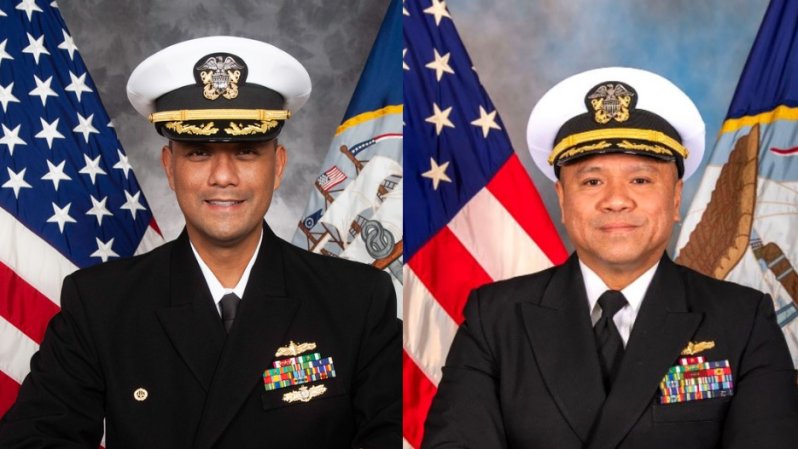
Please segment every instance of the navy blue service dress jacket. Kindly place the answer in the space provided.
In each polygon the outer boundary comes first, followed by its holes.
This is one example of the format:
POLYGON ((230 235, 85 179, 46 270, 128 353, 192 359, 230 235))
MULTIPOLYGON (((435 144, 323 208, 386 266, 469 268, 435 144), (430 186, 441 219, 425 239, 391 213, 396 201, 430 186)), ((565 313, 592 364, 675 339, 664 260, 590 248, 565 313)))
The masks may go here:
POLYGON ((147 254, 78 271, 64 280, 61 312, 52 319, 38 353, 32 358, 31 372, 22 385, 17 401, 0 423, 0 448, 98 448, 105 418, 107 448, 200 448, 401 448, 401 335, 393 287, 386 274, 363 264, 308 253, 280 240, 264 223, 264 237, 233 326, 226 334, 186 235, 147 254), (277 350, 292 343, 315 343, 316 348, 301 355, 315 353, 332 358, 336 376, 312 382, 308 386, 324 385, 324 393, 305 401, 296 394, 290 403, 283 396, 297 386, 266 391, 262 373, 273 366, 277 350))
POLYGON ((798 449, 798 386, 785 339, 776 323, 770 296, 729 282, 717 281, 674 263, 666 256, 661 260, 636 319, 617 377, 608 395, 604 392, 583 280, 576 255, 563 265, 538 273, 485 286, 473 292, 465 309, 465 320, 456 335, 443 370, 443 376, 426 421, 423 448, 449 448, 666 449, 721 448, 748 449, 798 449), (661 404, 660 382, 690 342, 712 342, 715 346, 696 354, 708 361, 728 361, 733 375, 734 396, 661 404))

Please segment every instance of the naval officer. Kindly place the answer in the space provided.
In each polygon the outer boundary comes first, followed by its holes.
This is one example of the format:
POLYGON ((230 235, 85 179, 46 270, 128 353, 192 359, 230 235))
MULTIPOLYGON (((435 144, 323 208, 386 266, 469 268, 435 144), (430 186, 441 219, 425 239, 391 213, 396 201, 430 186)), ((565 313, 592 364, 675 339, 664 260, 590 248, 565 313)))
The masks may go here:
POLYGON ((528 142, 535 163, 555 184, 563 222, 576 251, 562 266, 488 285, 473 291, 464 311, 465 320, 453 341, 425 427, 424 448, 556 448, 560 449, 705 448, 798 448, 798 393, 786 342, 776 322, 771 297, 752 289, 710 278, 672 262, 665 250, 679 214, 683 180, 693 174, 701 160, 705 140, 703 120, 693 102, 671 82, 651 72, 627 68, 602 68, 574 75, 550 89, 534 108, 528 123, 528 142))
POLYGON ((367 265, 308 253, 276 237, 263 218, 282 179, 289 151, 277 139, 282 128, 307 100, 312 89, 308 73, 295 58, 268 43, 237 37, 213 36, 179 43, 150 56, 134 70, 127 85, 130 102, 169 141, 160 152, 164 171, 186 221, 185 229, 177 239, 145 255, 80 270, 64 279, 60 313, 53 318, 16 402, 0 423, 0 448, 97 447, 105 430, 107 448, 248 448, 253 447, 398 448, 401 444, 401 338, 394 291, 389 276, 367 265))

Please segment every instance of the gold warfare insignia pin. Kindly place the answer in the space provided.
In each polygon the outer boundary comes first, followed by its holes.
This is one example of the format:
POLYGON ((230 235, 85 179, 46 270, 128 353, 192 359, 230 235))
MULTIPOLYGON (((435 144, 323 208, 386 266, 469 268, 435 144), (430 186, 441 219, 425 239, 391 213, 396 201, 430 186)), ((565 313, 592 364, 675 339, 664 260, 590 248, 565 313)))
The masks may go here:
POLYGON ((323 394, 328 390, 325 385, 316 385, 309 388, 307 386, 303 386, 296 390, 283 394, 283 401, 289 403, 300 401, 301 402, 309 402, 310 400, 323 394))
POLYGON ((591 92, 586 97, 585 101, 588 106, 594 113, 593 117, 595 121, 600 124, 606 124, 612 120, 619 122, 626 122, 630 117, 630 110, 633 109, 636 102, 633 101, 636 94, 633 88, 620 82, 605 82, 593 88, 591 92))
POLYGON ((229 100, 235 99, 239 92, 238 88, 239 84, 244 82, 246 77, 246 66, 243 62, 239 62, 238 57, 228 54, 216 54, 209 55, 201 59, 196 68, 195 77, 203 87, 203 96, 209 100, 215 100, 221 96, 229 100))
POLYGON ((710 341, 692 342, 692 341, 681 351, 681 355, 691 356, 715 347, 715 341, 710 341))
POLYGON ((292 341, 290 341, 289 345, 284 347, 279 347, 276 353, 275 352, 275 357, 296 356, 305 352, 312 350, 316 348, 316 343, 313 342, 301 343, 298 344, 292 341))

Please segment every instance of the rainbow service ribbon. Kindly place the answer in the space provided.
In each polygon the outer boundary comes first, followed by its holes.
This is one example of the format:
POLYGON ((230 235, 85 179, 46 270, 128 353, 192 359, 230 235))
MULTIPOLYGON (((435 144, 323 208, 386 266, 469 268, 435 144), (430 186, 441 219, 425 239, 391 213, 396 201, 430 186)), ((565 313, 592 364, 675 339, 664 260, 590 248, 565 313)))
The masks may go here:
POLYGON ((322 358, 320 353, 314 353, 309 355, 292 357, 287 359, 278 360, 273 363, 273 368, 265 370, 263 374, 264 386, 266 391, 270 391, 286 387, 305 384, 311 382, 335 377, 335 371, 332 357, 322 358))
POLYGON ((660 404, 667 404, 732 396, 734 387, 733 378, 728 360, 716 361, 707 361, 702 357, 687 357, 679 360, 679 364, 670 368, 660 383, 660 404))

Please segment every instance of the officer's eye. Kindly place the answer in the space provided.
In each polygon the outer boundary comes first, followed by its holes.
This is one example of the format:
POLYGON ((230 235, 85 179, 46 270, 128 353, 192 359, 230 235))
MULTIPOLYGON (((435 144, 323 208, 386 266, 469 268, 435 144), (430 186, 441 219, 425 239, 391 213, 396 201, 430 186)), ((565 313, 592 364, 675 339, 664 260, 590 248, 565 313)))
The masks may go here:
POLYGON ((633 178, 632 183, 635 184, 647 184, 651 183, 651 180, 648 178, 640 177, 636 177, 638 178, 633 178))
POLYGON ((197 148, 198 149, 193 149, 187 152, 187 156, 190 158, 199 158, 206 157, 210 154, 205 150, 201 149, 197 148))
POLYGON ((582 181, 582 185, 587 186, 597 186, 601 184, 601 180, 594 178, 589 178, 582 181))

